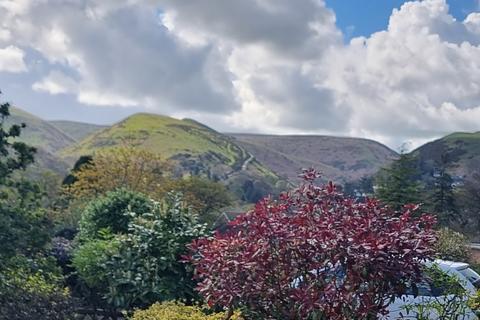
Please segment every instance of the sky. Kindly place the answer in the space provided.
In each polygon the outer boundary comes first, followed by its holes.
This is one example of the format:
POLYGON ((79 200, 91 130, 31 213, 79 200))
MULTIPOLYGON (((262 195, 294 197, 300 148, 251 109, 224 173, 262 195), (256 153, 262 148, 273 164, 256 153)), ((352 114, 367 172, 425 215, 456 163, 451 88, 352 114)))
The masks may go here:
POLYGON ((219 131, 285 134, 321 134, 370 138, 397 149, 406 142, 413 148, 425 142, 455 131, 480 131, 480 0, 426 0, 422 1, 378 0, 241 0, 0 0, 0 87, 4 99, 42 118, 72 120, 103 124, 113 123, 137 112, 149 112, 196 119, 219 131))

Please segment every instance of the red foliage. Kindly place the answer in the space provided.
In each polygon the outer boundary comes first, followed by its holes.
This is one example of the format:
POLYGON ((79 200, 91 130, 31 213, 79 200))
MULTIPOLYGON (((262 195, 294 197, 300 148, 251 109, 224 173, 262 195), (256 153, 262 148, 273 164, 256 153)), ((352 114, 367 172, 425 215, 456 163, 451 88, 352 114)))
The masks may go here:
POLYGON ((384 312, 390 298, 401 293, 406 283, 417 280, 420 274, 421 260, 433 257, 432 246, 435 239, 432 229, 434 218, 428 215, 417 218, 411 214, 418 208, 412 205, 406 206, 403 212, 395 212, 372 199, 360 204, 338 193, 332 183, 325 186, 318 186, 313 183, 317 175, 312 169, 304 172, 305 185, 288 194, 283 194, 278 201, 266 199, 258 203, 255 209, 240 216, 230 224, 230 230, 223 234, 217 232, 212 238, 196 240, 191 246, 193 254, 189 259, 195 267, 199 293, 211 304, 227 307, 245 307, 253 314, 265 319, 305 319, 315 313, 318 318, 335 319, 362 319, 375 318, 376 314, 384 312))

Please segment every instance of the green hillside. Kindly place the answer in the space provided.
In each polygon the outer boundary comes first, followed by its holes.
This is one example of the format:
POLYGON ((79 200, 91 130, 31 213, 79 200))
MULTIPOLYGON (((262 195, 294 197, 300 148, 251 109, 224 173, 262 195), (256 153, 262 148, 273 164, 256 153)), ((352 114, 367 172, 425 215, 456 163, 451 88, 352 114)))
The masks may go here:
POLYGON ((68 170, 68 164, 62 159, 56 155, 59 150, 75 144, 75 140, 51 124, 33 115, 18 108, 11 108, 11 116, 7 118, 6 125, 18 124, 25 123, 27 127, 22 130, 20 140, 33 146, 38 149, 35 163, 29 172, 36 175, 41 171, 48 169, 60 174, 65 174, 68 170))
POLYGON ((472 167, 480 168, 480 132, 473 133, 461 132, 457 132, 446 136, 442 138, 428 143, 418 148, 412 152, 417 159, 421 172, 424 177, 431 175, 434 169, 444 160, 447 170, 451 175, 460 176, 467 176, 472 167))
POLYGON ((48 122, 53 125, 72 138, 77 141, 79 141, 85 138, 89 135, 93 133, 101 130, 107 128, 107 126, 78 122, 74 121, 55 120, 48 122))
POLYGON ((89 136, 80 142, 61 151, 61 156, 72 164, 80 155, 93 155, 99 150, 103 150, 126 144, 133 145, 156 153, 176 163, 177 170, 182 174, 204 175, 216 180, 222 181, 236 193, 248 193, 250 198, 251 193, 260 190, 271 192, 279 183, 279 178, 270 170, 255 159, 243 148, 236 144, 232 138, 217 132, 208 127, 193 120, 187 119, 181 120, 159 115, 141 113, 132 116, 108 128, 104 129, 89 136))
POLYGON ((22 131, 21 140, 36 147, 41 148, 47 152, 54 154, 61 149, 68 147, 75 143, 75 140, 71 137, 52 124, 18 108, 11 108, 11 116, 7 120, 7 125, 10 125, 14 123, 24 123, 28 126, 22 131))
POLYGON ((255 156, 258 160, 285 177, 292 181, 297 180, 298 171, 304 168, 313 167, 320 171, 325 179, 341 183, 358 180, 363 177, 374 175, 380 168, 386 166, 398 155, 386 146, 374 141, 365 139, 324 136, 291 135, 287 136, 276 135, 232 134, 239 144, 255 156))

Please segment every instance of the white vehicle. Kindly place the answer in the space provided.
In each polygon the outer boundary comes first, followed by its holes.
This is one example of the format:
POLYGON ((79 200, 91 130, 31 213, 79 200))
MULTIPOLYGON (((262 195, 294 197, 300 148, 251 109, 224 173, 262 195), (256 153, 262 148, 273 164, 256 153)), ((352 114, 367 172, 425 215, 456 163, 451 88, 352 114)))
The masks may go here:
MULTIPOLYGON (((434 305, 451 303, 453 296, 445 295, 444 288, 436 288, 432 282, 425 279, 422 282, 417 284, 418 290, 418 295, 416 296, 412 293, 408 293, 394 300, 388 307, 389 314, 381 318, 390 320, 399 319, 417 319, 418 313, 432 320, 441 320, 441 317, 435 309, 434 305)), ((480 275, 470 268, 468 264, 441 260, 434 260, 436 261, 426 263, 426 267, 436 265, 442 271, 449 275, 453 276, 458 280, 458 284, 464 288, 468 295, 475 295, 480 286, 480 275)), ((474 320, 478 319, 474 312, 465 305, 459 311, 458 317, 455 319, 462 320, 474 320)))

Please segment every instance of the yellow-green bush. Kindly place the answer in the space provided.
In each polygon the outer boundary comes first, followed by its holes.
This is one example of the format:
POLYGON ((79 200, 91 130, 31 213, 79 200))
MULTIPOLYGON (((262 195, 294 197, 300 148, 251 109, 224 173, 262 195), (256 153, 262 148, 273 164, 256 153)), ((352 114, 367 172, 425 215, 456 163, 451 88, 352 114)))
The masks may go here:
MULTIPOLYGON (((131 320, 223 320, 227 313, 215 313, 208 315, 204 313, 200 307, 194 306, 186 306, 179 302, 169 301, 171 302, 156 303, 145 310, 137 310, 134 314, 131 320)), ((231 318, 231 320, 239 320, 243 319, 237 311, 231 318)))
POLYGON ((473 310, 477 312, 480 312, 480 291, 477 291, 477 294, 471 297, 468 302, 469 307, 473 310))

